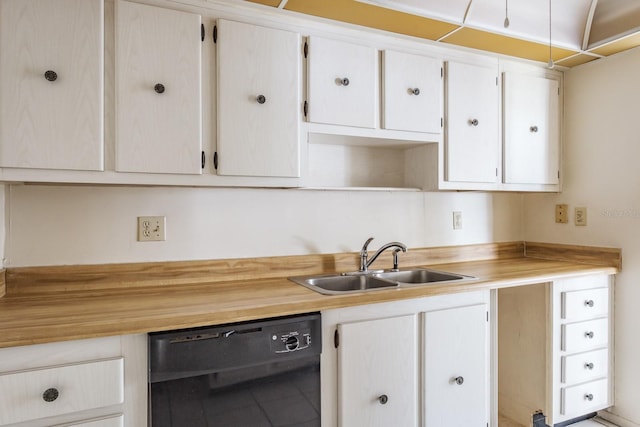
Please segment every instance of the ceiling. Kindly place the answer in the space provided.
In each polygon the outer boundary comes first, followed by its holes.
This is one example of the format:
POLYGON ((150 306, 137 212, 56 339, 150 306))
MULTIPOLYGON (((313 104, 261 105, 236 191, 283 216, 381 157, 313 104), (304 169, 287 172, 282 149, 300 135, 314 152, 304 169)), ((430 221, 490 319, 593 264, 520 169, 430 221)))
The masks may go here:
POLYGON ((277 8, 417 37, 439 42, 478 49, 547 63, 551 54, 555 64, 571 68, 640 45, 640 0, 245 0, 277 8), (505 28, 505 17, 508 17, 509 25, 505 28))

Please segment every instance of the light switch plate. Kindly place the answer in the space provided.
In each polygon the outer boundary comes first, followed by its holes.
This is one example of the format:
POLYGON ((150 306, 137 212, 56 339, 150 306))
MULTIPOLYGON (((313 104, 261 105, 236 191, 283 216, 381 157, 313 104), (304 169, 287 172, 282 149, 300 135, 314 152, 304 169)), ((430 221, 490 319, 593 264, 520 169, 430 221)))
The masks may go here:
POLYGON ((568 211, 568 205, 566 204, 557 204, 555 207, 555 222, 558 223, 567 223, 569 222, 568 211))

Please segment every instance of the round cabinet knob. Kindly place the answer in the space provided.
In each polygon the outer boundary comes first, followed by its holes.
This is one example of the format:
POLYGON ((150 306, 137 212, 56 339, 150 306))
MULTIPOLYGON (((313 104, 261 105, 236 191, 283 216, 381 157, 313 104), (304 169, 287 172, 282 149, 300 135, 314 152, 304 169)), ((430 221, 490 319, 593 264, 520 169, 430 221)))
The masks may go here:
POLYGON ((586 300, 584 303, 585 306, 589 307, 593 307, 594 305, 594 301, 592 300, 586 300))
POLYGON ((338 78, 336 79, 336 83, 341 86, 347 86, 350 84, 350 80, 346 77, 342 78, 338 78))
POLYGON ((461 376, 457 376, 459 377, 454 378, 454 382, 458 385, 462 385, 464 382, 464 378, 461 376))
POLYGON ((53 82, 57 80, 58 76, 56 72, 51 70, 47 70, 44 74, 45 79, 50 82, 53 82))
POLYGON ((469 122, 470 125, 475 127, 479 125, 479 121, 476 119, 470 119, 469 122))
POLYGON ((593 370, 594 366, 594 364, 592 363, 585 363, 584 367, 589 370, 593 370))
POLYGON ((42 396, 44 401, 47 402, 52 402, 56 400, 59 396, 59 391, 55 388, 50 388, 44 391, 42 396))
POLYGON ((595 338, 594 337, 594 332, 592 331, 588 331, 590 332, 585 332, 585 337, 591 339, 595 338))
POLYGON ((378 397, 378 399, 379 403, 383 405, 387 404, 388 400, 388 396, 385 394, 384 394, 378 397))
POLYGON ((258 95, 256 98, 257 103, 262 104, 264 104, 266 101, 266 97, 263 95, 258 95))
POLYGON ((535 126, 531 126, 530 128, 530 132, 535 133, 539 132, 538 131, 538 127, 534 125, 535 126))
POLYGON ((165 92, 165 87, 163 84, 159 83, 154 86, 154 91, 159 94, 161 94, 165 92))
POLYGON ((409 91, 411 94, 416 95, 416 96, 420 94, 420 89, 418 88, 410 88, 409 91))
POLYGON ((584 395, 585 400, 592 401, 594 398, 593 394, 588 393, 590 394, 585 394, 585 397, 584 395))

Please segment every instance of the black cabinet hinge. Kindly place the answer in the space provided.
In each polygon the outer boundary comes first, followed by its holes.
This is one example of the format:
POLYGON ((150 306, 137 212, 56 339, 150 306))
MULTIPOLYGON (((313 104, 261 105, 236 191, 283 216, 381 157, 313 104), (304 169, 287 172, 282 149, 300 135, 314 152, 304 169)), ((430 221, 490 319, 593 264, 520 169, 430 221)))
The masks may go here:
POLYGON ((444 120, 441 116, 441 128, 445 127, 444 126, 444 120))
POLYGON ((305 41, 303 49, 304 56, 305 60, 308 56, 308 49, 309 51, 308 43, 309 42, 305 41))
POLYGON ((496 77, 496 86, 498 86, 498 79, 500 78, 496 77))
POLYGON ((217 151, 215 152, 214 153, 213 161, 214 169, 217 170, 218 168, 218 155, 217 151))
POLYGON ((444 78, 444 69, 445 68, 441 67, 441 79, 444 78))
POLYGON ((308 114, 308 103, 306 99, 304 102, 303 108, 303 112, 305 117, 306 118, 308 114))
POLYGON ((214 44, 217 43, 218 34, 217 25, 214 25, 213 30, 213 40, 214 44))
POLYGON ((337 348, 339 347, 339 333, 337 329, 336 329, 334 333, 334 347, 337 348))
POLYGON ((489 322, 489 313, 487 310, 486 315, 486 321, 489 322))
POLYGON ((496 168, 495 171, 495 175, 497 178, 498 174, 498 168, 496 168))
POLYGON ((202 151, 201 154, 201 168, 203 169, 205 168, 206 158, 205 151, 202 151))
POLYGON ((204 24, 201 24, 201 41, 204 42, 205 38, 205 29, 204 24))

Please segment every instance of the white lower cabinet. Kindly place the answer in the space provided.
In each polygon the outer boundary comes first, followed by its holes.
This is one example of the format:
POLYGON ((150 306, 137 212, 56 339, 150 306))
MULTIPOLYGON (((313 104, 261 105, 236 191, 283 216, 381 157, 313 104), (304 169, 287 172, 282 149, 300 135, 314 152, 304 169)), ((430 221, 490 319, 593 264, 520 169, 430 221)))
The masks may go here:
POLYGON ((323 311, 322 398, 323 427, 421 426, 484 427, 489 423, 489 290, 457 294, 445 295, 323 311))
POLYGON ((341 398, 339 408, 339 425, 371 427, 376 426, 417 426, 418 414, 418 380, 417 315, 409 315, 341 324, 337 326, 341 342, 338 348, 338 392, 341 398))
POLYGON ((147 388, 146 357, 147 352, 146 335, 131 335, 127 336, 102 338, 0 349, 0 426, 40 427, 51 426, 112 427, 138 427, 146 425, 146 393, 147 388))
POLYGON ((488 420, 489 386, 488 321, 487 317, 488 307, 486 303, 427 312, 423 313, 422 341, 424 362, 423 373, 423 400, 426 426, 471 427, 486 427, 488 420))
POLYGON ((523 425, 529 425, 533 413, 540 410, 545 414, 547 425, 569 422, 574 419, 607 408, 613 404, 613 346, 612 275, 593 275, 561 279, 549 283, 502 289, 498 292, 498 318, 499 386, 498 406, 501 415, 523 425))

